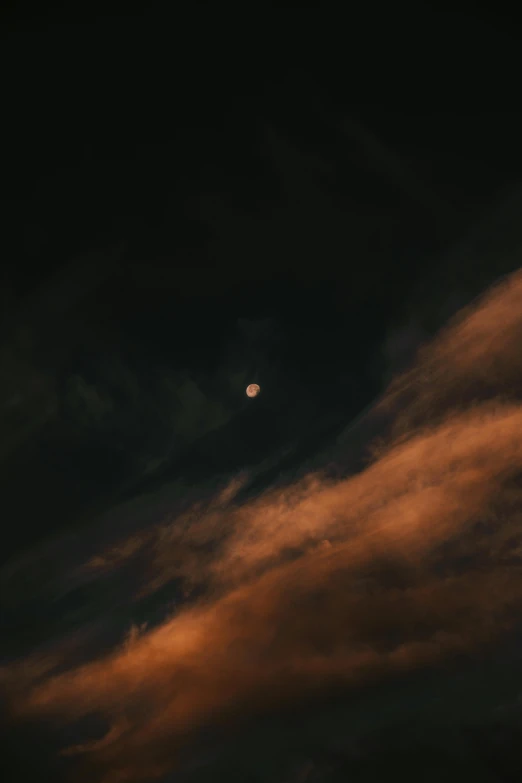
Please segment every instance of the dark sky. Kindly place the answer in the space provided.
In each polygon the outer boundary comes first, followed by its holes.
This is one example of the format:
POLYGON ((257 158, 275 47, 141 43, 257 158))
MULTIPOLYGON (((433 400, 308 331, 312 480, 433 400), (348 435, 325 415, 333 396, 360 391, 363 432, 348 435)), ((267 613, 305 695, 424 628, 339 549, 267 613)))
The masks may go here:
MULTIPOLYGON (((77 3, 75 9, 11 3, 4 8, 1 29, 2 112, 0 411, 0 487, 6 531, 1 556, 3 566, 24 553, 37 552, 55 535, 83 536, 121 504, 177 487, 175 504, 205 498, 223 479, 252 470, 255 479, 245 496, 266 489, 283 474, 294 476, 382 393, 391 376, 412 361, 416 349, 457 310, 502 275, 520 266, 511 252, 494 252, 503 242, 516 247, 517 194, 522 177, 522 113, 517 104, 518 33, 512 20, 487 10, 378 15, 335 17, 328 11, 295 6, 228 11, 200 6, 166 12, 127 3, 124 10, 77 3), (261 385, 262 396, 249 402, 243 390, 253 380, 261 385), (474 236, 491 224, 490 252, 474 236), (507 225, 498 229, 492 215, 499 210, 507 225), (454 254, 467 241, 472 250, 454 254)), ((34 609, 26 616, 1 609, 10 656, 45 638, 34 609)), ((23 729, 45 757, 48 743, 39 727, 23 729)))

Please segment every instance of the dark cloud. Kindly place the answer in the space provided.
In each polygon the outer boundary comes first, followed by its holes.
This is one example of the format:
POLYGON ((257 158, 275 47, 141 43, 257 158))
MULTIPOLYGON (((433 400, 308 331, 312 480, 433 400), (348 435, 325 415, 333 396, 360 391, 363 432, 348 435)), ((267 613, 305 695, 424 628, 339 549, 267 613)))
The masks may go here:
MULTIPOLYGON (((136 288, 122 289, 123 306, 116 315, 107 301, 114 287, 121 288, 120 271, 108 258, 82 259, 24 296, 13 310, 0 349, 3 379, 0 395, 0 457, 3 461, 2 489, 12 522, 12 546, 15 551, 29 535, 72 524, 87 514, 93 514, 134 491, 153 476, 160 484, 172 469, 183 477, 183 468, 177 464, 186 449, 192 450, 186 461, 188 471, 204 477, 224 449, 235 465, 241 456, 231 437, 224 439, 220 433, 244 408, 244 389, 254 376, 277 372, 278 341, 284 333, 275 318, 255 319, 224 315, 230 322, 224 331, 219 313, 219 328, 209 330, 206 311, 200 325, 191 310, 168 298, 154 310, 136 288), (52 519, 43 521, 39 509, 52 505, 52 519), (193 361, 200 342, 209 360, 193 361), (27 493, 22 490, 29 474, 35 491, 27 493)), ((279 388, 285 383, 284 374, 280 373, 279 388)))

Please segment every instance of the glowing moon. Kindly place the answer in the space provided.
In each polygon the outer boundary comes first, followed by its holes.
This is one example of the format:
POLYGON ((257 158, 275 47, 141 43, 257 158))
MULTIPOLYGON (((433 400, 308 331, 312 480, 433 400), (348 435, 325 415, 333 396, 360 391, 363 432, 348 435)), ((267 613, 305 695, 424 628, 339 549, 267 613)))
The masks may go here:
POLYGON ((251 384, 247 387, 246 392, 247 396, 252 398, 257 397, 260 393, 260 387, 258 384, 252 383, 254 384, 251 384))

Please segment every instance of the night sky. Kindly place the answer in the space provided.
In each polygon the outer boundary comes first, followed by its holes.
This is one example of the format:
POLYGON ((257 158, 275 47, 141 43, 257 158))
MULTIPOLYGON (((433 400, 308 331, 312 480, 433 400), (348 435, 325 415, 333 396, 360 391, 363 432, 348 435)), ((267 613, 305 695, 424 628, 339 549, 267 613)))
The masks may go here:
POLYGON ((520 261, 522 202, 522 112, 517 105, 518 29, 498 12, 438 12, 362 19, 298 6, 234 11, 193 5, 191 11, 76 6, 9 4, 1 23, 2 120, 0 321, 0 489, 3 538, 0 553, 0 679, 3 780, 12 781, 322 783, 381 780, 390 773, 407 780, 515 781, 522 775, 522 661, 517 613, 522 609, 519 420, 522 393, 520 261), (485 301, 479 297, 502 279, 510 281, 485 301), (106 737, 72 756, 62 750, 106 737), (261 385, 258 399, 245 396, 248 383, 261 385), (415 517, 426 533, 412 533, 415 517))

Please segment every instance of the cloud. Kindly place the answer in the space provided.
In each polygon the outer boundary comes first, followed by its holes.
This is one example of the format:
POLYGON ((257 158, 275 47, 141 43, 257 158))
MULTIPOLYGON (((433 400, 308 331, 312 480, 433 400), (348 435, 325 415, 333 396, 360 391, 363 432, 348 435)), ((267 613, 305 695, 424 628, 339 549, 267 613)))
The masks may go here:
POLYGON ((74 779, 118 783, 159 777, 177 764, 204 727, 233 724, 264 711, 308 701, 332 689, 346 689, 441 662, 455 653, 472 653, 498 640, 516 624, 522 604, 522 492, 518 483, 522 468, 522 408, 519 397, 522 374, 518 351, 522 329, 522 275, 518 273, 467 309, 431 345, 423 347, 417 366, 394 382, 376 409, 389 415, 391 424, 370 464, 357 474, 335 481, 318 472, 284 490, 276 489, 244 504, 236 503, 236 483, 209 502, 201 502, 88 558, 80 570, 94 579, 130 566, 140 551, 145 555, 132 583, 129 603, 171 582, 181 585, 187 600, 156 627, 134 630, 121 645, 80 664, 67 661, 68 649, 57 646, 45 662, 39 653, 4 667, 0 674, 17 718, 60 727, 95 716, 108 728, 99 741, 73 741, 74 779))
POLYGON ((393 414, 395 418, 393 430, 394 436, 413 431, 424 421, 433 421, 452 410, 459 410, 485 399, 518 399, 522 388, 522 375, 518 358, 518 347, 522 334, 522 320, 519 315, 522 304, 522 288, 519 272, 503 280, 456 315, 434 340, 419 350, 417 363, 410 371, 395 379, 379 408, 393 414))

